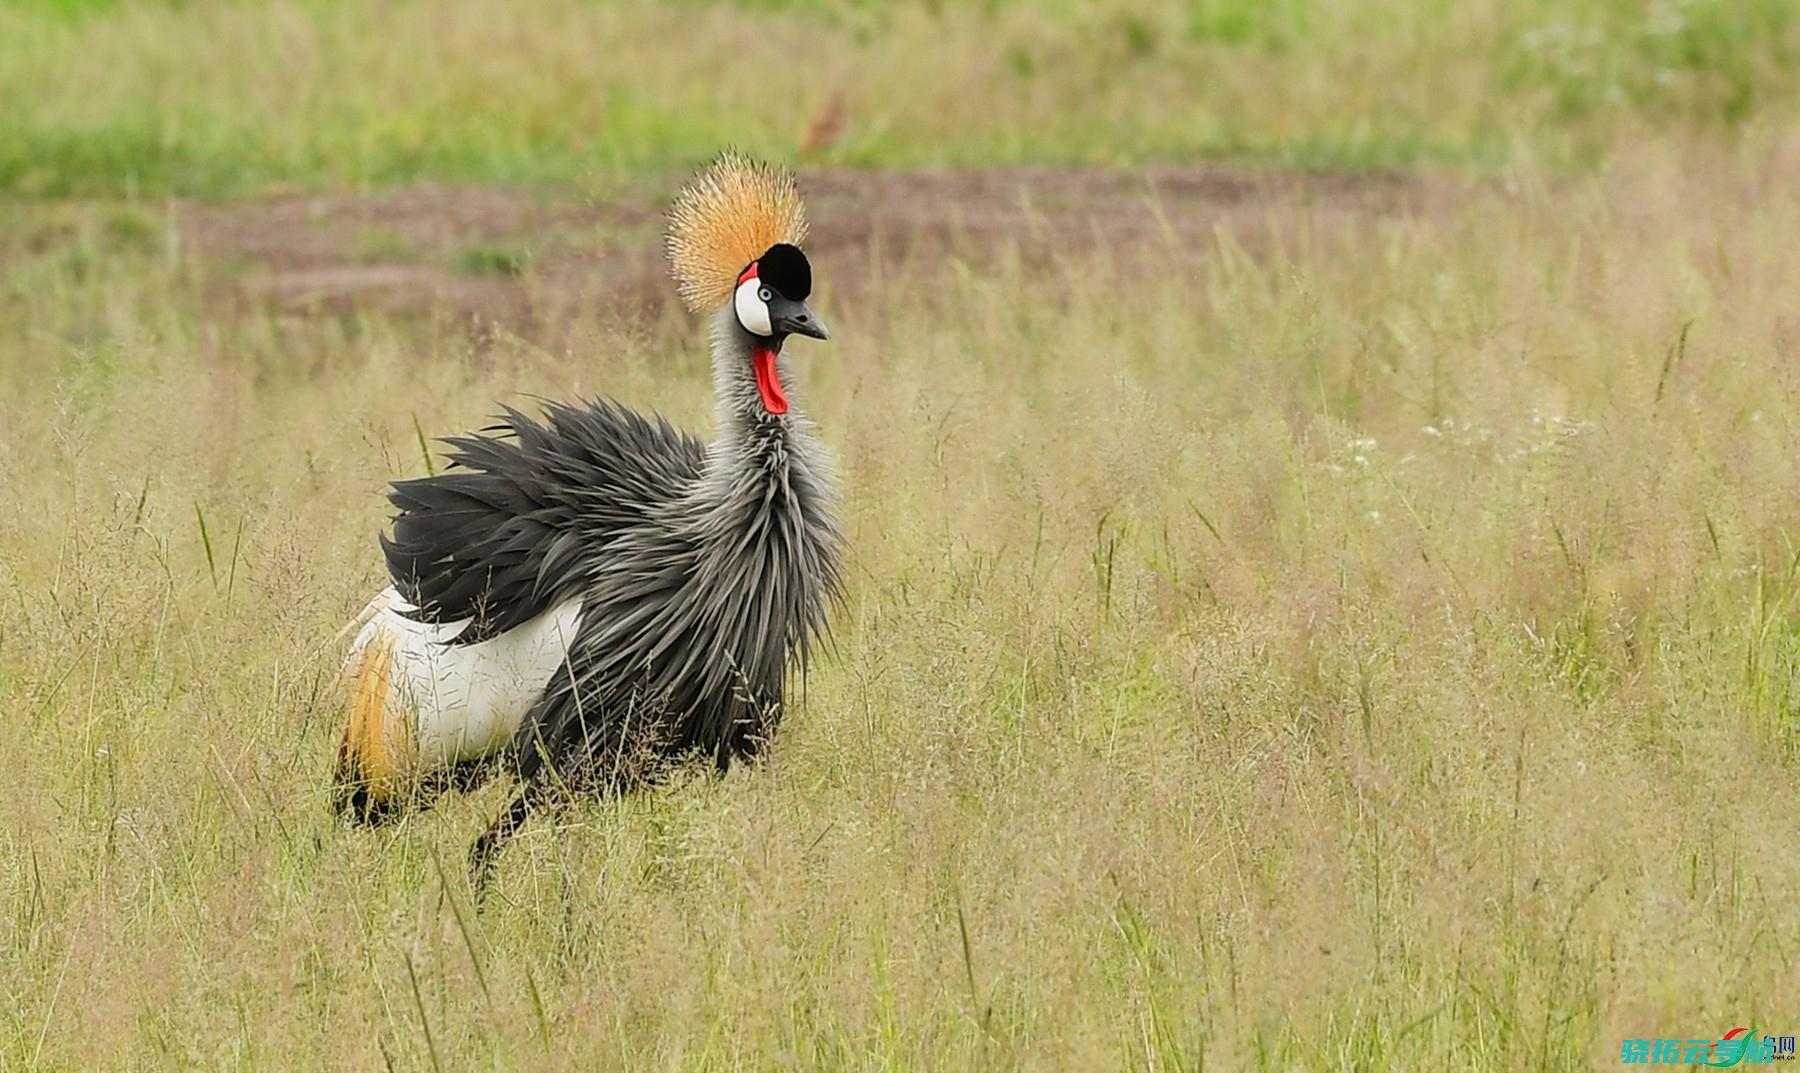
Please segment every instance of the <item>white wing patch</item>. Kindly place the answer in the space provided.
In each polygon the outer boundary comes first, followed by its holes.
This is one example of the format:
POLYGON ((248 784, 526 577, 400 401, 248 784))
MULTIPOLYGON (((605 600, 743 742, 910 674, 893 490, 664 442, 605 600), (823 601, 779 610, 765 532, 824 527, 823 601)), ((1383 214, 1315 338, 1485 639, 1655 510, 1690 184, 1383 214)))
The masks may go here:
POLYGON ((391 646, 387 712, 411 714, 418 761, 428 769, 492 754, 509 744, 528 710, 559 671, 565 673, 566 654, 576 632, 581 610, 580 600, 567 601, 494 638, 467 645, 445 645, 467 622, 419 623, 405 616, 411 607, 391 586, 372 600, 359 619, 362 625, 345 663, 353 668, 363 649, 380 638, 391 646))

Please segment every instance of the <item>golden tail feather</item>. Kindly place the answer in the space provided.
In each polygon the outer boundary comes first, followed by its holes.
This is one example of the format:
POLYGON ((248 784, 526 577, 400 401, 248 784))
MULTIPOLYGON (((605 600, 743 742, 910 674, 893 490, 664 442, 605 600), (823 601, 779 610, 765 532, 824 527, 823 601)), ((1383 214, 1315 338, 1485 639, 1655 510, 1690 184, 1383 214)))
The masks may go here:
POLYGON ((347 725, 340 747, 335 778, 340 808, 363 820, 374 820, 391 809, 400 799, 410 767, 408 756, 412 731, 402 713, 393 710, 393 637, 378 633, 357 653, 346 672, 351 688, 347 725))

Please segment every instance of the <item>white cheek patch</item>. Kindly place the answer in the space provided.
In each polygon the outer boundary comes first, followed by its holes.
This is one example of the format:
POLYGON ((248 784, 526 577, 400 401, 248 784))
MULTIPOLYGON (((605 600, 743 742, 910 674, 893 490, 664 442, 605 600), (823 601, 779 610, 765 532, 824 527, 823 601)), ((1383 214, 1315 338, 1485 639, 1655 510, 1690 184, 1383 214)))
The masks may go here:
POLYGON ((739 285, 734 296, 734 309, 740 324, 752 334, 766 337, 773 334, 771 318, 767 304, 759 297, 760 281, 753 276, 739 285))

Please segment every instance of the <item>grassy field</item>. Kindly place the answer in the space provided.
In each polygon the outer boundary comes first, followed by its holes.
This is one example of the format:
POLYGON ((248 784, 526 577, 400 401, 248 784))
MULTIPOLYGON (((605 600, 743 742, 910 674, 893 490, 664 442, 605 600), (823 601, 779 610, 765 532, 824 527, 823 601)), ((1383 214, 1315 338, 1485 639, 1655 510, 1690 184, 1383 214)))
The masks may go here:
POLYGON ((531 17, 473 5, 0 5, 0 101, 0 229, 0 708, 8 719, 0 800, 0 1069, 1612 1069, 1622 1039, 1800 1030, 1800 412, 1797 133, 1781 125, 1796 29, 1779 4, 1288 3, 1135 15, 1127 5, 991 5, 983 15, 847 4, 547 6, 531 17), (1183 208, 1160 242, 1071 230, 1059 257, 1025 256, 1038 231, 905 256, 879 241, 821 246, 819 308, 835 340, 794 349, 798 404, 817 419, 842 468, 853 585, 834 654, 815 670, 768 763, 536 823, 508 852, 479 911, 461 873, 466 847, 505 800, 500 785, 370 833, 330 812, 338 627, 384 579, 375 542, 385 481, 424 472, 421 438, 481 424, 499 400, 602 392, 703 428, 712 408, 698 325, 673 305, 591 301, 551 330, 345 301, 313 309, 244 298, 257 268, 207 254, 155 197, 438 180, 511 180, 590 202, 608 183, 648 189, 728 137, 791 158, 838 91, 849 119, 810 159, 838 165, 1165 158, 1233 149, 1313 165, 1453 161, 1477 174, 1375 212, 1309 182, 1232 213, 1183 208), (791 115, 749 97, 789 74, 721 59, 798 28, 818 35, 819 83, 778 89, 791 115), (596 34, 646 47, 694 26, 667 68, 609 66, 596 34), (1198 69, 1210 80, 1193 103, 1143 95, 1198 69))
POLYGON ((1304 167, 1365 169, 1431 163, 1488 168, 1516 158, 1579 166, 1650 133, 1785 123, 1800 98, 1800 20, 1789 0, 1199 0, 1177 5, 1118 0, 903 4, 858 0, 759 0, 750 3, 554 0, 522 6, 471 0, 385 4, 8 0, 0 15, 0 189, 34 195, 174 192, 215 195, 285 186, 383 185, 420 179, 602 185, 657 169, 680 171, 727 142, 771 154, 862 165, 1099 162, 1251 156, 1304 167))

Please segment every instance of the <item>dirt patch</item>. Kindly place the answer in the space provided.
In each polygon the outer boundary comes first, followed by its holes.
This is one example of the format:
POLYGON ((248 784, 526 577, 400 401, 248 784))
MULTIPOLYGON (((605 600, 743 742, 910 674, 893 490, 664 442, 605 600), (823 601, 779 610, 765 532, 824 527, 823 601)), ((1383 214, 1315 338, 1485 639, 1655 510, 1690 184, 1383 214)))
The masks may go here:
MULTIPOLYGON (((284 196, 228 203, 177 203, 171 213, 185 253, 199 263, 212 291, 232 301, 296 312, 430 314, 505 321, 516 331, 564 322, 588 303, 656 310, 673 301, 660 249, 662 202, 630 196, 610 201, 503 189, 428 186, 371 195, 284 196)), ((807 248, 838 292, 853 292, 876 272, 891 273, 954 256, 977 267, 998 257, 1107 254, 1111 264, 1149 246, 1203 255, 1217 229, 1252 244, 1285 222, 1317 227, 1372 215, 1392 216, 1434 211, 1455 200, 1457 191, 1443 181, 1407 176, 1323 176, 1214 166, 1142 169, 1004 168, 967 171, 818 171, 802 175, 815 227, 807 248)))

